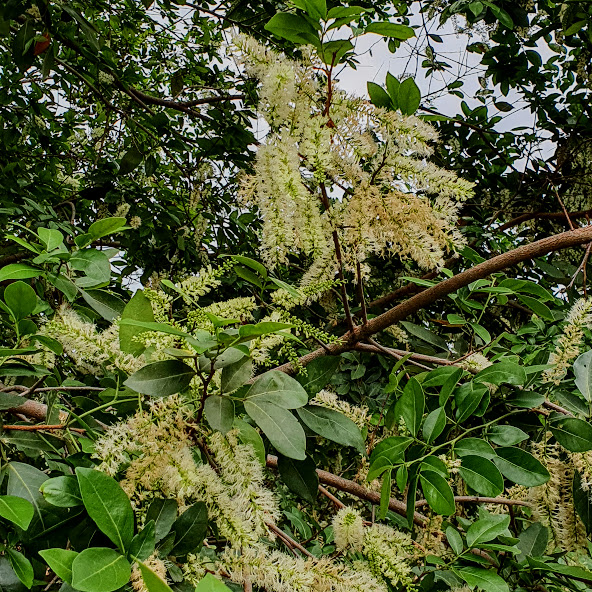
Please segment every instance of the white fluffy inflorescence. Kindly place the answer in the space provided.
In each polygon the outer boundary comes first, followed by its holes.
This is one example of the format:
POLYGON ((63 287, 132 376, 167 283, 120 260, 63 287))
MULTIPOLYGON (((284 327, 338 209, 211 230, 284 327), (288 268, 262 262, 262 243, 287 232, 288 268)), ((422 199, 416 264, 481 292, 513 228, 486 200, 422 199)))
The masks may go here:
POLYGON ((69 356, 81 372, 89 374, 99 374, 104 367, 111 368, 117 368, 129 374, 139 370, 145 363, 144 358, 137 358, 121 351, 119 343, 118 327, 115 323, 103 332, 98 332, 94 324, 83 319, 71 308, 64 305, 57 310, 53 318, 42 327, 41 333, 49 336, 61 343, 65 353, 69 356))
POLYGON ((583 299, 578 300, 571 308, 565 320, 566 325, 561 336, 559 337, 555 351, 549 357, 548 363, 554 365, 543 372, 543 381, 553 383, 558 385, 566 374, 572 362, 580 354, 580 346, 583 340, 584 334, 583 329, 592 327, 592 298, 583 299))
POLYGON ((361 550, 364 539, 364 529, 362 517, 358 511, 347 506, 340 509, 335 516, 332 523, 335 543, 338 550, 341 551, 350 549, 356 551, 361 550))
POLYGON ((462 238, 455 228, 460 203, 472 194, 472 185, 426 160, 432 151, 428 143, 438 139, 435 130, 420 119, 375 107, 360 99, 349 96, 332 85, 330 96, 317 74, 320 64, 311 56, 297 62, 262 46, 252 39, 239 35, 234 40, 247 73, 260 81, 260 113, 270 126, 270 133, 258 149, 254 175, 245 178, 241 195, 244 202, 257 204, 263 219, 262 239, 264 260, 272 267, 287 261, 289 254, 295 250, 310 257, 312 264, 302 280, 303 285, 333 279, 336 268, 333 233, 337 234, 343 248, 343 260, 347 269, 353 271, 372 254, 412 259, 423 268, 442 266, 445 252, 462 244, 462 238))

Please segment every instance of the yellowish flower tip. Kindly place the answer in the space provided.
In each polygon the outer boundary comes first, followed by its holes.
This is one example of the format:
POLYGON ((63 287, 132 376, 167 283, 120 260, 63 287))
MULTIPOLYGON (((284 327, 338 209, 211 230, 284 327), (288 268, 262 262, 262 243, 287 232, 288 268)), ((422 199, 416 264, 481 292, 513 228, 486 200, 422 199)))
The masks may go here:
POLYGON ((338 550, 341 551, 347 550, 360 551, 362 547, 364 539, 364 529, 362 517, 358 511, 352 508, 344 507, 339 510, 333 519, 332 523, 335 543, 338 550))
POLYGON ((550 533, 548 551, 553 552, 557 546, 567 551, 580 552, 587 552, 587 537, 585 527, 574 508, 573 491, 574 463, 569 462, 575 460, 578 464, 582 459, 566 453, 558 443, 548 444, 548 436, 541 441, 532 445, 532 454, 546 467, 551 477, 545 484, 528 489, 527 501, 532 505, 532 518, 548 527, 550 533))
POLYGON ((79 371, 88 374, 99 374, 104 368, 111 369, 117 368, 130 375, 145 365, 145 360, 122 352, 119 343, 119 329, 116 323, 103 332, 98 332, 94 324, 84 320, 72 309, 66 305, 62 305, 56 312, 53 318, 42 327, 41 333, 49 336, 60 342, 65 352, 72 360, 79 371))
POLYGON ((543 382, 552 383, 558 385, 566 374, 572 363, 579 354, 581 345, 584 337, 583 328, 592 328, 592 298, 581 298, 573 305, 565 319, 565 326, 562 335, 559 337, 555 351, 549 357, 548 363, 554 365, 550 368, 546 369, 543 373, 543 382))
POLYGON ((395 587, 402 586, 408 590, 413 589, 413 575, 409 559, 413 554, 413 546, 410 536, 395 530, 387 526, 379 524, 374 524, 366 529, 362 551, 371 571, 375 576, 383 578, 388 581, 395 587))
POLYGON ((310 404, 318 405, 326 408, 335 410, 340 412, 350 419, 361 429, 367 427, 369 423, 369 413, 367 407, 359 407, 351 404, 346 401, 342 400, 334 393, 323 388, 310 402, 310 404))
MULTIPOLYGON (((167 570, 164 561, 158 558, 158 553, 156 552, 143 562, 143 563, 163 580, 166 582, 167 570)), ((149 592, 149 590, 145 583, 138 566, 135 562, 132 568, 132 570, 130 582, 135 592, 149 592)))
POLYGON ((307 51, 301 61, 295 61, 264 47, 251 38, 239 34, 233 41, 240 53, 239 61, 250 75, 259 79, 260 113, 270 125, 271 133, 258 149, 254 174, 243 178, 241 197, 243 202, 256 204, 263 215, 262 256, 270 267, 286 262, 295 249, 314 260, 302 281, 303 286, 334 279, 336 267, 332 233, 337 231, 343 250, 343 260, 347 269, 354 271, 360 262, 363 275, 367 273, 366 259, 373 254, 412 259, 425 268, 442 267, 445 252, 463 245, 463 238, 455 227, 460 202, 472 195, 472 184, 426 160, 432 151, 428 143, 438 138, 435 130, 420 119, 381 109, 334 88, 329 115, 322 110, 327 100, 315 69, 315 54, 307 51), (340 189, 340 199, 321 208, 321 184, 340 189))
POLYGON ((327 558, 320 559, 293 557, 277 551, 272 551, 260 545, 241 550, 242 552, 227 550, 221 558, 221 570, 229 574, 232 581, 242 585, 246 581, 269 592, 387 592, 387 587, 382 579, 371 574, 367 564, 362 561, 356 561, 353 569, 342 564, 336 563, 327 558))

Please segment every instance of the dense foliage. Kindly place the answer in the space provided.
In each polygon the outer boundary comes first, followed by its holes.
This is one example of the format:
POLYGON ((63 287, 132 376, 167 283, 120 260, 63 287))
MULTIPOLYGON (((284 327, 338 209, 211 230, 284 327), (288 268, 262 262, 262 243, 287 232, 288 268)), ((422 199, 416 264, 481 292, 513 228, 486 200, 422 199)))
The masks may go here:
POLYGON ((342 3, 309 0, 219 3, 137 0, 5 0, 0 7, 0 318, 3 330, 0 346, 0 591, 161 592, 217 591, 322 592, 413 590, 555 591, 592 589, 592 300, 587 293, 592 233, 591 6, 589 2, 424 0, 342 3), (352 96, 338 86, 341 71, 359 66, 358 41, 372 35, 413 68, 369 83, 364 96, 352 96), (450 35, 477 66, 451 58, 450 35), (525 117, 513 129, 503 117, 520 111, 525 117))

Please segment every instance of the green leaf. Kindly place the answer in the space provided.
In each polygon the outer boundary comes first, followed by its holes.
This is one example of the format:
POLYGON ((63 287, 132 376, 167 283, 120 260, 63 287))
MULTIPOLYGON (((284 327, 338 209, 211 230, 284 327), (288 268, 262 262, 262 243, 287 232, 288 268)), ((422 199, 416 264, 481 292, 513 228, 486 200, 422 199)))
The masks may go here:
POLYGON ((472 323, 468 323, 472 328, 477 336, 481 338, 485 344, 490 342, 492 338, 489 332, 481 325, 477 323, 472 323))
POLYGON ((438 473, 432 470, 422 470, 420 474, 421 485, 426 499, 432 510, 438 514, 445 515, 451 515, 455 513, 455 507, 454 496, 451 488, 446 479, 438 473))
POLYGON ((172 592, 172 590, 164 580, 157 574, 141 561, 137 561, 138 567, 142 576, 143 581, 147 591, 150 592, 172 592))
POLYGON ((304 18, 294 14, 281 12, 274 15, 264 28, 271 33, 299 45, 311 43, 317 48, 319 45, 318 35, 314 27, 304 18))
POLYGON ((311 458, 307 456, 304 461, 299 461, 282 456, 278 457, 278 469, 282 479, 289 489, 307 501, 313 503, 318 494, 319 480, 315 465, 311 458))
POLYGON ((384 473, 383 480, 381 487, 381 492, 379 508, 378 517, 380 519, 384 519, 386 516, 389 509, 391 489, 392 485, 392 469, 388 470, 384 473))
POLYGON ((347 39, 332 41, 323 43, 319 52, 319 56, 324 63, 330 65, 334 65, 339 64, 347 53, 354 49, 354 45, 347 39))
POLYGON ((413 376, 407 383, 399 400, 397 401, 396 410, 397 415, 403 418, 406 426, 409 431, 414 437, 417 435, 422 420, 425 404, 425 397, 421 385, 413 376))
POLYGON ((196 372, 184 363, 178 360, 166 360, 153 363, 145 366, 136 372, 125 381, 124 385, 137 392, 155 397, 163 397, 173 395, 187 388, 196 372))
POLYGON ((387 91, 390 96, 394 110, 398 108, 398 93, 400 86, 400 81, 389 72, 386 76, 386 87, 387 91))
POLYGON ((509 14, 504 10, 490 2, 483 1, 483 3, 487 5, 496 18, 500 21, 500 23, 509 29, 513 29, 514 25, 513 21, 509 14))
POLYGON ((50 252, 62 245, 64 237, 60 231, 55 229, 50 229, 41 227, 36 230, 41 241, 44 245, 47 252, 50 252))
POLYGON ((315 20, 322 20, 326 19, 327 15, 327 11, 326 0, 302 0, 302 2, 305 7, 306 12, 315 20))
POLYGON ((230 393, 236 390, 248 382, 252 375, 253 371, 253 365, 252 361, 249 357, 245 356, 236 362, 223 368, 221 375, 221 391, 224 393, 230 393))
POLYGON ((306 373, 302 372, 296 376, 296 380, 300 383, 307 392, 310 397, 313 397, 326 387, 336 373, 341 363, 341 358, 338 356, 322 356, 317 358, 306 366, 306 373))
POLYGON ((83 502, 88 514, 102 532, 125 554, 133 537, 134 527, 134 516, 129 498, 116 480, 106 474, 92 468, 76 467, 76 473, 83 502))
MULTIPOLYGON (((500 111, 504 112, 508 112, 512 110, 514 108, 513 105, 507 102, 503 101, 494 101, 494 106, 500 111)), ((542 307, 547 308, 543 304, 542 307)), ((521 299, 523 298, 518 297, 521 299)), ((532 300, 534 299, 529 299, 532 300)))
MULTIPOLYGON (((147 322, 154 322, 154 317, 152 307, 150 302, 142 290, 137 290, 123 310, 121 315, 121 319, 130 319, 147 322)), ((119 339, 120 347, 123 352, 138 356, 144 351, 145 347, 134 339, 146 330, 136 325, 119 324, 119 339)))
POLYGON ((462 463, 459 472, 461 476, 471 488, 481 495, 495 497, 504 491, 504 483, 502 475, 495 465, 489 460, 480 456, 472 455, 467 455, 462 457, 462 463))
POLYGON ((29 285, 22 281, 17 281, 8 285, 4 291, 4 301, 12 313, 14 320, 17 322, 33 313, 37 306, 37 296, 33 288, 29 285))
POLYGON ((391 99, 387 92, 379 85, 373 82, 367 81, 367 88, 370 100, 374 106, 385 108, 389 108, 391 105, 391 99))
POLYGON ((67 508, 82 505, 83 501, 77 479, 73 476, 58 476, 60 477, 51 478, 44 482, 40 488, 42 494, 46 501, 55 506, 67 508))
POLYGON ((448 375, 443 384, 439 394, 439 405, 444 406, 453 392, 457 385, 463 374, 463 370, 460 368, 448 367, 454 370, 448 375))
POLYGON ((353 421, 340 412, 320 406, 312 405, 308 405, 297 410, 300 419, 313 431, 323 437, 345 446, 353 446, 360 454, 365 454, 365 443, 359 428, 353 421))
POLYGON ((231 430, 235 416, 234 402, 228 397, 212 395, 206 398, 204 406, 204 413, 207 420, 210 425, 214 430, 218 430, 224 434, 231 430))
POLYGON ((149 520, 139 533, 135 535, 131 542, 129 552, 129 556, 141 561, 148 559, 154 552, 156 543, 155 526, 154 520, 149 520))
POLYGON ((308 403, 308 395, 300 383, 293 378, 282 372, 275 370, 270 370, 258 377, 250 388, 245 398, 245 402, 268 402, 273 403, 285 409, 293 409, 302 407, 308 403))
POLYGON ((98 220, 91 225, 88 230, 88 234, 90 234, 93 240, 97 240, 103 237, 118 233, 126 224, 126 219, 123 217, 109 217, 98 220))
POLYGON ((506 398, 506 403, 507 403, 516 407, 531 409, 540 406, 544 402, 545 398, 544 394, 534 392, 522 391, 517 391, 506 398))
MULTIPOLYGON (((407 78, 401 82, 398 93, 398 106, 401 112, 406 115, 413 115, 417 110, 421 101, 421 93, 413 78, 407 78)), ((448 350, 447 346, 442 349, 448 350)))
POLYGON ((208 523, 208 513, 205 503, 200 501, 192 505, 179 516, 174 523, 171 530, 175 533, 175 542, 171 555, 185 555, 201 548, 207 531, 208 523))
POLYGON ((52 571, 61 579, 69 584, 72 582, 72 564, 78 553, 74 551, 58 548, 39 550, 39 555, 43 558, 52 571))
MULTIPOLYGON (((401 324, 408 333, 436 347, 445 351, 448 351, 448 345, 444 339, 426 328, 407 321, 401 321, 401 324)), ((402 83, 399 90, 399 108, 401 108, 401 95, 400 97, 401 90, 407 81, 413 79, 408 79, 402 83)))
POLYGON ((251 445, 254 449, 257 457, 264 467, 266 464, 266 455, 264 443, 261 437, 255 428, 240 418, 235 418, 233 425, 233 428, 238 430, 238 436, 242 443, 251 445))
POLYGON ((529 487, 534 487, 546 483, 549 479, 549 474, 546 468, 534 457, 529 453, 519 448, 513 447, 502 447, 496 449, 497 456, 492 460, 504 476, 517 484, 529 487))
POLYGON ((484 397, 488 393, 488 389, 486 386, 477 384, 472 382, 464 384, 455 391, 454 398, 456 406, 456 419, 458 423, 462 423, 472 415, 479 406, 484 397))
POLYGON ((132 146, 124 155, 120 161, 119 174, 124 175, 128 174, 138 167, 141 163, 143 161, 144 155, 136 146, 132 146))
POLYGON ((493 570, 474 567, 470 567, 454 568, 453 571, 471 587, 477 587, 487 592, 509 592, 508 584, 498 575, 493 570))
POLYGON ((175 500, 169 499, 164 499, 156 498, 150 505, 146 517, 146 521, 153 521, 155 524, 155 542, 157 543, 162 539, 170 532, 171 528, 177 517, 177 504, 175 500))
POLYGON ((90 290, 88 291, 80 290, 81 295, 86 302, 90 306, 106 320, 111 321, 122 315, 125 306, 124 302, 118 297, 103 290, 90 290))
POLYGON ((452 549, 456 555, 460 555, 462 552, 464 547, 461 535, 459 533, 454 527, 448 526, 445 532, 447 539, 452 549))
POLYGON ((527 377, 524 368, 512 362, 506 361, 502 361, 491 365, 483 369, 474 377, 474 381, 480 383, 487 383, 495 385, 500 385, 504 383, 513 385, 522 386, 526 383, 527 377))
POLYGON ((391 463, 395 464, 401 460, 404 452, 409 446, 413 442, 413 438, 400 436, 392 436, 386 438, 378 443, 374 448, 369 459, 371 464, 381 457, 387 458, 391 463))
POLYGON ((8 548, 7 552, 11 566, 19 579, 28 590, 32 587, 34 578, 34 572, 30 561, 20 552, 14 549, 8 548))
POLYGON ((423 429, 423 434, 426 441, 429 444, 435 440, 442 432, 446 424, 446 415, 444 407, 439 407, 428 414, 424 422, 423 429))
POLYGON ((37 269, 25 264, 16 263, 4 266, 0 271, 0 283, 9 280, 17 280, 35 278, 43 275, 42 270, 37 269))
POLYGON ((464 438, 455 444, 454 450, 457 455, 461 457, 469 455, 477 455, 488 459, 492 459, 496 457, 496 453, 489 443, 484 440, 476 438, 464 438))
POLYGON ((75 252, 70 259, 69 263, 72 269, 83 273, 83 276, 76 278, 75 283, 79 288, 91 288, 103 285, 109 283, 111 274, 111 268, 109 259, 105 252, 90 248, 75 252))
POLYGON ((229 588, 218 579, 212 575, 208 573, 198 584, 194 592, 232 592, 229 588))
POLYGON ((29 500, 20 497, 7 495, 0 496, 0 517, 1 517, 15 524, 26 531, 34 515, 34 508, 32 504, 29 500))
POLYGON ((548 544, 549 532, 547 528, 539 522, 535 522, 526 529, 521 532, 518 537, 520 539, 517 546, 523 555, 534 557, 542 556, 545 552, 548 544))
POLYGON ((245 339, 251 339, 265 335, 275 333, 282 330, 293 328, 294 324, 275 322, 268 321, 266 322, 262 322, 255 324, 247 324, 239 326, 239 337, 245 339))
POLYGON ((260 263, 248 257, 240 255, 231 255, 232 259, 252 269, 262 276, 263 278, 267 278, 268 274, 266 268, 260 263))
POLYGON ((566 417, 551 423, 550 428, 554 436, 562 446, 571 452, 584 452, 592 450, 592 426, 586 421, 576 418, 570 417, 566 417))
POLYGON ((244 400, 245 410, 263 431, 277 451, 285 456, 299 460, 305 460, 306 438, 303 428, 290 411, 273 403, 262 397, 251 397, 244 400))
POLYGON ((575 376, 575 384, 581 393, 588 402, 592 402, 592 350, 590 350, 580 355, 579 355, 573 365, 573 369, 575 376))
POLYGON ((574 473, 572 484, 573 503, 577 514, 582 521, 588 534, 592 533, 592 502, 588 496, 588 492, 582 488, 582 478, 577 469, 574 473))
POLYGON ((48 272, 47 278, 48 282, 58 289, 58 290, 64 294, 69 302, 73 302, 77 296, 79 292, 79 290, 74 283, 68 278, 62 274, 56 275, 48 272))
POLYGON ((402 40, 406 40, 415 36, 414 30, 410 27, 404 25, 387 22, 376 22, 374 23, 370 23, 365 29, 365 33, 375 33, 387 37, 402 40))
POLYGON ((48 479, 48 476, 34 466, 18 462, 9 462, 7 466, 8 476, 7 495, 19 497, 27 500, 33 505, 35 512, 33 521, 39 523, 43 529, 45 526, 45 517, 42 511, 43 496, 39 491, 40 486, 48 479))
MULTIPOLYGON (((522 295, 518 295, 518 299, 531 310, 540 317, 549 320, 553 321, 554 319, 553 315, 550 309, 544 304, 539 300, 529 296, 522 295)), ((500 105, 496 102, 496 106, 500 105)))
POLYGON ((502 446, 512 446, 526 440, 530 436, 516 426, 506 425, 496 425, 491 427, 487 434, 488 439, 495 444, 502 446))
POLYGON ((76 556, 72 563, 72 587, 81 592, 113 592, 128 583, 131 573, 131 566, 127 560, 113 549, 97 547, 85 549, 76 556))

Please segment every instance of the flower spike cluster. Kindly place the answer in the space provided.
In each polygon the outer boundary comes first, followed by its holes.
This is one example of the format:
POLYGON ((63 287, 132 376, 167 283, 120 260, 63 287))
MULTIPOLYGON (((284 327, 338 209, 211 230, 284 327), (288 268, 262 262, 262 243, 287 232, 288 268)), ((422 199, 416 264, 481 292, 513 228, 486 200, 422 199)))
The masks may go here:
POLYGON ((472 185, 427 161, 432 151, 429 143, 437 139, 436 130, 418 118, 375 107, 364 100, 347 95, 333 85, 328 95, 325 82, 317 73, 322 66, 310 52, 300 61, 295 61, 262 46, 253 39, 240 35, 235 38, 246 73, 260 80, 260 112, 270 127, 270 133, 258 150, 254 174, 243 180, 242 201, 258 206, 263 219, 262 240, 264 259, 269 266, 285 263, 294 250, 308 256, 311 264, 302 281, 303 285, 332 279, 337 268, 334 240, 336 234, 342 247, 344 268, 352 272, 372 254, 414 260, 422 269, 442 266, 445 252, 462 245, 462 238, 455 227, 460 203, 472 194, 472 185))

